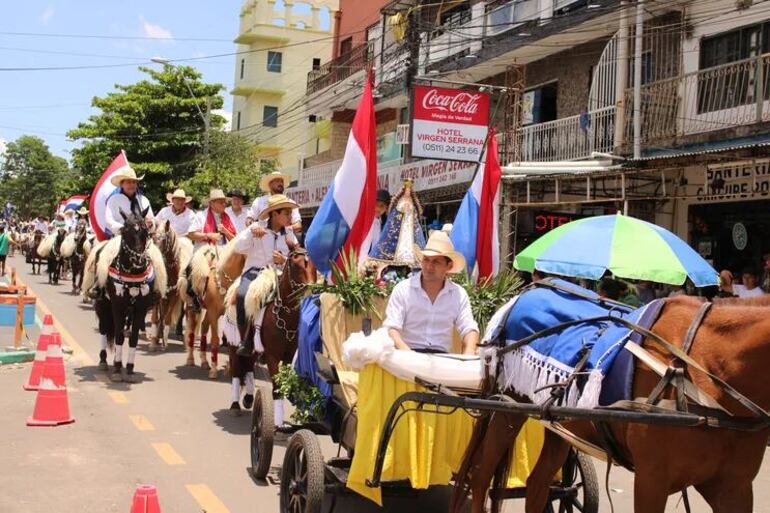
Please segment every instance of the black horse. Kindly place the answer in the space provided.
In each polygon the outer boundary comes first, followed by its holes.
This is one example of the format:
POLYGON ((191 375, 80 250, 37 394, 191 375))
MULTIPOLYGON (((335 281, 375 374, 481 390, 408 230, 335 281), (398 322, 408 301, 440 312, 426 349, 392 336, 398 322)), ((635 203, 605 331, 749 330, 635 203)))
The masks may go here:
POLYGON ((32 274, 40 274, 42 269, 42 265, 46 258, 41 256, 38 252, 38 247, 45 237, 43 233, 36 230, 30 237, 27 248, 26 258, 26 262, 32 264, 32 274))
POLYGON ((72 290, 73 294, 77 294, 81 292, 84 275, 86 257, 84 248, 87 238, 87 227, 84 221, 79 221, 75 231, 75 247, 70 259, 70 263, 72 275, 72 290))
POLYGON ((60 275, 64 259, 61 252, 61 246, 68 232, 63 228, 57 228, 56 237, 47 260, 48 283, 51 284, 58 285, 60 275))
MULTIPOLYGON (((114 381, 122 381, 124 329, 129 338, 129 348, 126 364, 126 373, 125 380, 131 382, 135 381, 134 370, 134 360, 140 331, 143 327, 146 314, 156 301, 153 286, 155 276, 151 261, 146 251, 150 243, 149 231, 145 223, 146 209, 140 215, 120 213, 124 220, 124 225, 121 232, 121 240, 119 252, 109 265, 109 277, 106 284, 106 289, 95 300, 94 307, 99 320, 99 331, 104 341, 115 344, 114 370, 110 378, 114 381)), ((107 360, 106 343, 100 353, 100 368, 107 370, 107 360)))

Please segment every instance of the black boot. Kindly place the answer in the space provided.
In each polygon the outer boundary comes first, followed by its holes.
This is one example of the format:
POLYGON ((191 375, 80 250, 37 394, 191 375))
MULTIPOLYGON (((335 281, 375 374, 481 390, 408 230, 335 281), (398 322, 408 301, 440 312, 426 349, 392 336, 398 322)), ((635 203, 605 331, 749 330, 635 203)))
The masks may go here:
POLYGON ((133 363, 130 363, 126 365, 126 381, 130 383, 131 383, 135 382, 134 365, 133 363))
POLYGON ((104 370, 104 371, 108 370, 107 355, 107 351, 103 349, 103 350, 100 351, 99 356, 99 363, 98 365, 100 370, 104 370))
POLYGON ((243 405, 244 409, 248 410, 252 407, 254 400, 254 395, 248 393, 244 395, 243 401, 243 405))
POLYGON ((122 369, 122 363, 120 362, 115 362, 113 372, 111 376, 110 377, 112 381, 117 382, 122 382, 123 380, 122 369))

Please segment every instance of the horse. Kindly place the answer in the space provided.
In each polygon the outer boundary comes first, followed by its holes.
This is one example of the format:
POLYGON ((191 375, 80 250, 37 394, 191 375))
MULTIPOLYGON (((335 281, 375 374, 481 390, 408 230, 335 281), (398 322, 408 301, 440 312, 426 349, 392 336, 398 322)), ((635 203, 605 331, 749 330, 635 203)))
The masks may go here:
POLYGON ((65 239, 61 250, 62 256, 70 262, 72 277, 72 293, 76 295, 82 291, 83 280, 86 260, 90 244, 87 238, 87 228, 85 222, 80 220, 74 232, 69 234, 65 239))
MULTIPOLYGON (((99 322, 99 330, 102 340, 99 367, 107 371, 107 345, 114 343, 116 347, 111 380, 117 382, 125 381, 135 382, 134 363, 137 344, 147 311, 161 297, 166 293, 167 279, 162 257, 157 247, 152 242, 145 221, 148 209, 144 210, 141 215, 120 213, 124 221, 120 236, 115 237, 105 244, 95 248, 93 256, 101 292, 96 295, 94 306, 99 322), (128 332, 129 344, 125 379, 122 374, 123 360, 124 328, 128 332)), ((84 280, 90 285, 94 281, 88 277, 84 280)), ((86 273, 91 271, 89 264, 86 273)), ((89 256, 88 263, 93 261, 89 256)))
POLYGON ((149 351, 156 351, 159 347, 158 341, 163 348, 167 347, 168 333, 168 327, 176 324, 182 312, 183 306, 182 299, 178 289, 178 281, 183 271, 189 265, 193 252, 192 242, 188 238, 179 237, 171 227, 170 222, 166 221, 156 234, 156 243, 162 256, 170 285, 167 290, 166 294, 152 310, 149 351))
POLYGON ((63 228, 57 228, 53 235, 54 235, 54 239, 47 260, 48 284, 58 285, 64 259, 61 253, 61 247, 68 232, 63 228))
POLYGON ((218 379, 218 360, 220 341, 219 319, 224 313, 224 297, 228 288, 240 273, 245 259, 234 251, 234 239, 221 249, 215 245, 205 245, 196 250, 189 264, 180 278, 177 288, 185 304, 186 328, 184 335, 187 349, 186 365, 195 367, 194 346, 196 328, 200 322, 200 367, 208 372, 209 379, 218 379), (209 331, 211 335, 211 365, 208 361, 207 356, 209 331))
POLYGON ((44 233, 37 231, 30 236, 26 251, 26 261, 32 265, 32 274, 40 274, 43 262, 45 261, 47 257, 39 253, 39 249, 44 239, 44 233))
MULTIPOLYGON (((680 427, 616 422, 606 423, 618 452, 635 471, 634 494, 634 512, 639 513, 664 513, 668 496, 692 486, 700 493, 715 513, 751 513, 753 505, 752 483, 759 471, 770 434, 766 421, 753 431, 704 426, 680 427)), ((654 335, 681 349, 693 325, 697 329, 688 354, 702 369, 684 363, 686 377, 699 389, 737 418, 767 420, 765 413, 770 407, 770 392, 764 379, 770 359, 770 300, 716 300, 698 326, 697 321, 703 302, 696 298, 681 296, 665 300, 661 314, 650 330, 654 335), (746 407, 703 370, 729 384, 765 411, 746 407)), ((456 513, 463 509, 469 490, 472 495, 472 513, 482 513, 489 484, 505 463, 502 459, 526 419, 524 415, 512 413, 494 413, 483 417, 477 423, 463 462, 458 472, 450 510, 456 513)), ((570 449, 570 442, 547 429, 541 454, 526 484, 526 513, 540 513, 547 506, 550 486, 556 473, 563 465, 570 449)), ((633 397, 642 398, 649 397, 661 378, 638 359, 634 364, 633 397)), ((560 422, 562 426, 576 437, 597 447, 606 447, 595 423, 582 420, 560 422)), ((642 346, 657 360, 668 363, 678 360, 656 338, 645 336, 642 346)), ((530 402, 512 390, 503 390, 505 394, 520 402, 530 402)), ((668 386, 661 398, 674 399, 678 394, 668 386)), ((493 384, 486 391, 495 393, 493 384)))

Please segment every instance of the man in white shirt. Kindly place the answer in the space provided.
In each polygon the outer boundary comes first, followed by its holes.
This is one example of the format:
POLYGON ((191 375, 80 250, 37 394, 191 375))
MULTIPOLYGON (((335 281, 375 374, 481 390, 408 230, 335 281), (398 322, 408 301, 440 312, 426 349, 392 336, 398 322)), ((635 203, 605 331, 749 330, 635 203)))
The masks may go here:
POLYGON ((212 189, 209 196, 208 207, 196 216, 191 225, 188 237, 195 242, 196 249, 206 243, 211 244, 225 245, 230 240, 235 237, 237 233, 237 229, 233 221, 226 212, 226 197, 224 193, 221 189, 212 189))
POLYGON ((65 228, 68 233, 74 231, 77 224, 75 217, 75 211, 72 209, 68 209, 64 211, 64 216, 65 228))
POLYGON ((744 298, 759 297, 765 295, 759 284, 759 272, 753 268, 746 268, 741 273, 742 284, 733 284, 733 293, 740 298, 744 298))
POLYGON ((421 263, 421 272, 397 284, 390 296, 383 325, 393 340, 397 349, 410 350, 426 353, 448 353, 451 348, 454 329, 458 331, 462 339, 462 353, 468 355, 475 355, 479 337, 479 328, 473 317, 469 298, 464 289, 447 278, 447 274, 460 272, 466 267, 463 255, 455 251, 451 241, 444 231, 432 233, 423 251, 416 246, 414 250, 421 263))
MULTIPOLYGON (((250 216, 254 221, 258 220, 261 213, 266 207, 269 199, 272 195, 284 194, 284 190, 288 187, 290 180, 288 176, 282 173, 276 171, 265 175, 260 180, 260 189, 266 194, 255 199, 251 208, 250 216)), ((291 228, 296 235, 302 232, 302 223, 299 208, 292 209, 291 220, 291 228)))
POLYGON ((38 216, 34 223, 34 232, 39 232, 44 234, 48 234, 48 224, 43 216, 38 216))
POLYGON ((225 211, 228 214, 235 225, 238 234, 253 222, 248 209, 244 208, 244 204, 246 200, 245 194, 239 190, 234 190, 229 192, 227 196, 230 200, 231 206, 227 207, 225 211))
POLYGON ((144 217, 148 228, 152 229, 154 225, 154 215, 149 200, 138 191, 138 183, 144 177, 138 177, 131 167, 126 167, 111 177, 111 183, 121 189, 108 198, 105 213, 108 235, 113 236, 119 234, 125 222, 123 215, 127 216, 132 213, 140 217, 144 217))
POLYGON ((185 194, 185 190, 179 189, 167 195, 167 199, 171 204, 160 210, 156 217, 156 222, 159 226, 168 221, 172 230, 179 236, 187 236, 195 220, 196 216, 195 212, 186 205, 193 199, 185 194))

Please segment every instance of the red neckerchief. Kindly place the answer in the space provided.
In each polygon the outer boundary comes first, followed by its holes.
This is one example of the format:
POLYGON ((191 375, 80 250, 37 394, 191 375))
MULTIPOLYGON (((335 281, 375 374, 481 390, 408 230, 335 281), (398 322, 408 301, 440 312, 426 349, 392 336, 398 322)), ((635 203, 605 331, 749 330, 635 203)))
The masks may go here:
MULTIPOLYGON (((207 214, 205 224, 203 230, 204 233, 217 233, 219 232, 213 212, 210 208, 207 208, 207 214)), ((223 226, 229 231, 234 234, 238 234, 234 224, 227 213, 223 212, 221 215, 221 221, 223 226)))

